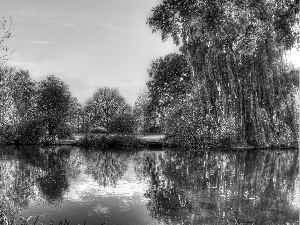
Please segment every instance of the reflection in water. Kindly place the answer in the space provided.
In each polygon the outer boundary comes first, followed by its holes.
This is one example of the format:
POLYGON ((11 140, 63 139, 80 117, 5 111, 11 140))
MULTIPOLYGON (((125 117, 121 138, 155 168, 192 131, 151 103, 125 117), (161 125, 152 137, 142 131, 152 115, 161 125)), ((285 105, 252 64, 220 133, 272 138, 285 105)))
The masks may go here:
POLYGON ((94 179, 99 183, 99 185, 106 187, 107 186, 116 186, 116 182, 123 176, 127 169, 128 161, 127 163, 128 155, 124 153, 123 154, 119 153, 107 152, 98 152, 86 151, 85 156, 87 160, 86 164, 87 164, 86 172, 87 174, 91 174, 94 179))
POLYGON ((150 200, 147 206, 152 217, 167 224, 198 224, 202 223, 209 224, 275 224, 295 223, 299 221, 298 208, 292 203, 295 196, 295 190, 300 189, 295 184, 298 174, 298 151, 277 152, 273 151, 254 151, 226 153, 214 152, 176 152, 169 151, 159 156, 154 153, 146 152, 137 159, 136 168, 137 173, 149 179, 150 183, 145 196, 150 200))
POLYGON ((18 213, 24 216, 35 215, 40 215, 41 222, 47 223, 54 218, 58 220, 71 219, 78 224, 88 220, 90 224, 97 224, 102 221, 109 224, 174 224, 275 224, 298 223, 299 219, 298 211, 299 207, 298 151, 261 151, 229 152, 179 152, 171 151, 159 152, 143 151, 134 153, 108 152, 85 150, 77 148, 37 147, 31 146, 19 148, 5 147, 0 150, 0 206, 8 218, 17 218, 18 213))

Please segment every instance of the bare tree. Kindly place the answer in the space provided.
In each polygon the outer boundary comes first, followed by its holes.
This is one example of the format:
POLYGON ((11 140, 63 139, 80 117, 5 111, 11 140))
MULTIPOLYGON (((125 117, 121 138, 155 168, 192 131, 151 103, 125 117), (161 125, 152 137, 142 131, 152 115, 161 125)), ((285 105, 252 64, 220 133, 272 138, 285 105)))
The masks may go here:
POLYGON ((11 51, 11 47, 8 47, 6 43, 8 39, 9 39, 13 36, 12 35, 14 29, 11 17, 8 19, 7 19, 3 17, 0 20, 0 66, 2 67, 5 62, 10 58, 13 51, 12 49, 11 51))

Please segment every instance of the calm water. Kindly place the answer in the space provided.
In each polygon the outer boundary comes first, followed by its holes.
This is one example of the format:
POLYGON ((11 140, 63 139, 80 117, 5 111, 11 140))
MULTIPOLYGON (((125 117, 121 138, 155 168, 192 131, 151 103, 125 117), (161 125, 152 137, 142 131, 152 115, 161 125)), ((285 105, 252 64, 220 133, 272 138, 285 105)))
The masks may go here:
POLYGON ((5 210, 6 216, 19 220, 22 216, 29 219, 31 225, 39 217, 36 224, 50 224, 51 218, 55 224, 70 218, 72 224, 102 224, 108 225, 117 224, 123 225, 164 224, 299 224, 299 172, 298 151, 290 150, 283 151, 205 152, 147 151, 131 152, 86 150, 75 147, 34 147, 18 148, 7 147, 0 149, 0 194, 1 208, 5 210))

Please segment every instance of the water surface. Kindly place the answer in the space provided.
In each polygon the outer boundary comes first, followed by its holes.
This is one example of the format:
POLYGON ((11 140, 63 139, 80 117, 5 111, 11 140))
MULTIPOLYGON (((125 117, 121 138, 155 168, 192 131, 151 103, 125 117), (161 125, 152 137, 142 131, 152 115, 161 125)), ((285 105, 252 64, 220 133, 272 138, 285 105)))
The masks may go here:
POLYGON ((219 152, 186 152, 166 150, 162 151, 149 151, 127 152, 115 150, 103 151, 73 147, 31 147, 3 147, 0 151, 0 186, 1 204, 9 218, 19 220, 21 216, 28 219, 33 224, 38 215, 37 224, 50 224, 51 220, 56 224, 66 219, 71 220, 71 224, 146 224, 299 224, 299 183, 298 150, 287 150, 283 151, 275 150, 261 151, 219 152))

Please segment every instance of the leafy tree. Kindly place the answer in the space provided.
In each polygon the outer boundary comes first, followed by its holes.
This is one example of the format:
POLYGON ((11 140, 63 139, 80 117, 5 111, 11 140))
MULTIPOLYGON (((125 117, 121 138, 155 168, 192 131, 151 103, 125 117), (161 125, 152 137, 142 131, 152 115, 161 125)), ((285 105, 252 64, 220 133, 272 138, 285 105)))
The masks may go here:
POLYGON ((16 109, 17 109, 17 115, 19 119, 19 121, 26 121, 33 120, 35 115, 35 111, 36 89, 36 83, 32 80, 28 71, 20 70, 19 71, 15 71, 14 75, 12 78, 12 82, 10 86, 11 86, 12 95, 16 109))
MULTIPOLYGON (((31 119, 34 117, 35 97, 35 92, 36 86, 35 88, 36 83, 32 80, 28 71, 18 70, 12 67, 6 67, 0 69, 1 90, 2 92, 0 97, 1 107, 0 105, 1 111, 3 116, 1 117, 4 121, 5 115, 3 114, 10 114, 12 119, 11 124, 19 123, 23 121, 31 119)), ((11 123, 8 120, 7 123, 11 123)))
POLYGON ((13 82, 14 70, 12 67, 3 67, 1 68, 0 69, 0 91, 1 89, 0 96, 0 125, 1 127, 7 125, 9 125, 17 123, 17 111, 12 94, 12 90, 11 86, 13 82))
POLYGON ((48 131, 50 136, 53 137, 57 135, 61 136, 64 132, 64 128, 67 116, 68 116, 69 109, 71 102, 71 95, 68 86, 63 82, 53 75, 51 75, 44 80, 40 82, 38 88, 37 107, 37 111, 40 115, 40 118, 46 123, 48 131))
POLYGON ((149 90, 151 102, 152 107, 159 108, 167 107, 175 103, 175 101, 185 97, 186 94, 190 92, 191 88, 191 77, 190 68, 183 54, 172 53, 158 59, 152 62, 149 71, 148 69, 149 76, 153 79, 146 84, 149 90))
POLYGON ((124 97, 120 95, 118 88, 112 88, 104 87, 102 88, 98 88, 91 98, 86 102, 85 111, 88 116, 90 126, 94 128, 100 127, 104 128, 108 130, 110 125, 114 118, 125 113, 130 111, 130 106, 126 102, 124 97))
POLYGON ((159 118, 159 122, 162 127, 164 127, 166 117, 168 116, 169 111, 173 111, 176 103, 182 102, 191 91, 191 71, 188 63, 183 54, 172 53, 158 59, 152 62, 149 71, 148 69, 149 76, 153 79, 146 83, 149 90, 150 100, 151 98, 148 110, 150 110, 154 115, 156 114, 159 118))
POLYGON ((38 120, 36 113, 36 83, 31 79, 28 71, 20 70, 13 68, 6 67, 1 69, 0 76, 2 81, 0 85, 2 92, 0 98, 0 116, 1 114, 0 125, 1 128, 0 133, 0 142, 20 144, 32 144, 39 143, 45 131, 42 122, 38 120))
MULTIPOLYGON (((202 92, 202 101, 211 108, 210 113, 215 115, 217 121, 219 117, 225 120, 234 116, 234 125, 239 128, 239 138, 250 145, 261 145, 260 140, 264 140, 264 144, 279 143, 283 133, 290 133, 295 142, 297 138, 297 121, 294 120, 295 110, 294 92, 298 90, 298 82, 291 85, 286 85, 280 82, 283 73, 288 73, 292 77, 296 74, 284 65, 282 58, 284 52, 299 44, 299 28, 297 31, 297 25, 299 21, 299 1, 255 1, 251 0, 241 1, 215 0, 211 1, 203 0, 199 1, 191 0, 170 1, 165 0, 153 9, 153 16, 146 21, 153 31, 161 30, 163 40, 171 36, 177 45, 181 44, 181 50, 188 61, 192 72, 192 88, 202 92)), ((214 129, 218 129, 218 124, 214 129)))

